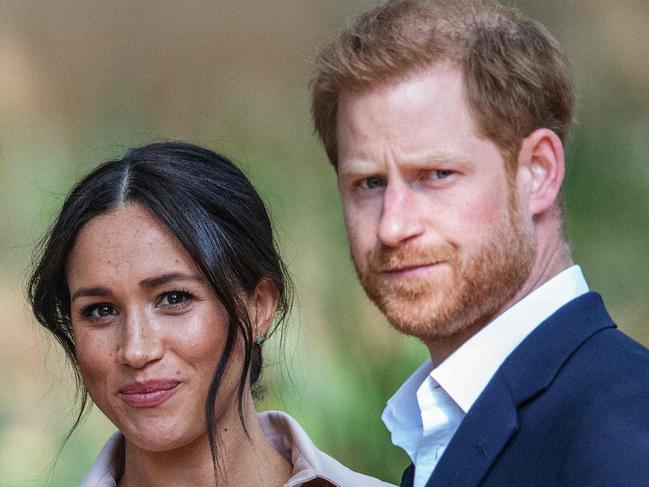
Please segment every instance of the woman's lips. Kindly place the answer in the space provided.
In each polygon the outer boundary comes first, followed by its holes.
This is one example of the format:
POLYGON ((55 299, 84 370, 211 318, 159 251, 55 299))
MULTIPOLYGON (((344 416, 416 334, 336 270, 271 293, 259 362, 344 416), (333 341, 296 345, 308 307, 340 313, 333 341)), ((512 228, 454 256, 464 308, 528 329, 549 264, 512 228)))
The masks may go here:
POLYGON ((148 408, 157 406, 165 402, 174 395, 178 389, 180 382, 175 380, 159 379, 142 382, 134 382, 126 385, 119 390, 119 394, 123 401, 129 405, 136 408, 148 408))

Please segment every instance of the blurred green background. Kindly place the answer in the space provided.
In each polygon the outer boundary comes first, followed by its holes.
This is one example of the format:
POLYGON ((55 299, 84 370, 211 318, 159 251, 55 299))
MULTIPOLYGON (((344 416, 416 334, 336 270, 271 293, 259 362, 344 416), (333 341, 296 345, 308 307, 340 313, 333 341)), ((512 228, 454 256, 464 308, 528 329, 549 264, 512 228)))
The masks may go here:
MULTIPOLYGON (((424 346, 393 331, 359 289, 349 259, 333 172, 310 126, 308 84, 315 52, 358 12, 377 3, 369 0, 304 0, 84 1, 0 0, 0 379, 0 486, 76 486, 113 428, 98 412, 93 412, 67 445, 55 470, 52 466, 58 444, 74 418, 71 374, 52 340, 34 324, 25 305, 23 287, 32 248, 47 228, 71 184, 100 161, 121 155, 126 148, 159 139, 184 139, 225 152, 241 163, 271 208, 282 250, 295 279, 299 297, 289 323, 287 347, 282 355, 271 349, 265 376, 268 393, 260 408, 282 408, 297 417, 321 447, 353 468, 396 482, 408 459, 392 446, 379 418, 385 401, 426 356, 424 346)), ((546 24, 563 44, 574 63, 579 119, 568 147, 567 202, 569 231, 576 260, 581 264, 592 289, 602 292, 611 312, 627 333, 648 345, 649 287, 649 29, 649 3, 645 0, 522 0, 515 2, 523 11, 546 24)))

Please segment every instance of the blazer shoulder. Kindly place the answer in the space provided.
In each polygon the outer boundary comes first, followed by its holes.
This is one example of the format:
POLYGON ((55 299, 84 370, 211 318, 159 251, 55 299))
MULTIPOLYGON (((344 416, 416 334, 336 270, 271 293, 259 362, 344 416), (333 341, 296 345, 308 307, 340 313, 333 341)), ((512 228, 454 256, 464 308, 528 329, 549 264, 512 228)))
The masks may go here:
POLYGON ((638 388, 638 392, 645 392, 649 397, 649 350, 616 328, 607 328, 599 331, 583 342, 566 364, 568 370, 575 368, 578 373, 587 375, 598 381, 600 387, 619 387, 638 388))
POLYGON ((564 465, 569 466, 563 473, 564 485, 609 485, 646 486, 649 478, 649 385, 649 350, 617 329, 604 329, 595 334, 583 343, 567 363, 557 380, 572 387, 571 396, 577 400, 568 406, 574 411, 571 415, 573 437, 564 453, 564 465))

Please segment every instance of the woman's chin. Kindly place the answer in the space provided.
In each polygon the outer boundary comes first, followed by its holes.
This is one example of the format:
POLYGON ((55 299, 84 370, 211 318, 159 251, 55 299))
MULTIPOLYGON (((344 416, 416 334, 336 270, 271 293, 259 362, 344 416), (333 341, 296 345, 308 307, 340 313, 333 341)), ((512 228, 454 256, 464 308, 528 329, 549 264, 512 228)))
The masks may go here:
POLYGON ((182 448, 203 438, 206 443, 207 440, 205 432, 195 431, 188 431, 184 432, 179 428, 166 425, 138 425, 138 426, 120 429, 125 438, 127 443, 140 450, 151 452, 163 452, 182 448))

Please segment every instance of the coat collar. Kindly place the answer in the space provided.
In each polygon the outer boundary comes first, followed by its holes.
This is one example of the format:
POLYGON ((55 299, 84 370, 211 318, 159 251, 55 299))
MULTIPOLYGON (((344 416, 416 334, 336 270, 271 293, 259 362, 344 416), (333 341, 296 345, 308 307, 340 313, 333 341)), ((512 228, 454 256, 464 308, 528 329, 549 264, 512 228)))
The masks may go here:
POLYGON ((283 487, 295 487, 306 485, 310 482, 319 485, 334 487, 352 486, 357 487, 395 487, 377 479, 358 473, 351 470, 317 448, 302 427, 288 414, 278 411, 265 411, 257 415, 259 421, 267 439, 276 450, 292 463, 293 467, 292 477, 283 487))
MULTIPOLYGON (((307 485, 333 487, 395 487, 379 480, 353 471, 318 449, 301 426, 288 414, 278 411, 265 411, 256 415, 267 439, 271 445, 293 465, 292 476, 283 487, 298 487, 307 485)), ((124 454, 124 436, 116 431, 104 446, 80 487, 115 487, 117 483, 116 476, 117 466, 124 454)))
POLYGON ((511 354, 496 373, 462 422, 428 482, 426 487, 441 486, 472 486, 478 484, 505 445, 518 429, 518 418, 517 407, 548 387, 571 354, 585 341, 600 330, 616 326, 605 310, 601 297, 595 293, 587 293, 562 307, 529 335, 511 354))

